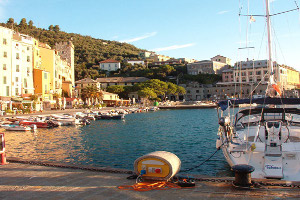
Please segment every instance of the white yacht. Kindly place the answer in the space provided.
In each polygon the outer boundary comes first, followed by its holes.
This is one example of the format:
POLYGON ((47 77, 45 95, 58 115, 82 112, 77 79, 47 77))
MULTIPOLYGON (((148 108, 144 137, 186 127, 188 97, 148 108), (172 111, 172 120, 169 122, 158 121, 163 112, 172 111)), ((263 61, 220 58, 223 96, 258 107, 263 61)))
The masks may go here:
POLYGON ((274 74, 272 56, 272 52, 270 23, 269 0, 265 0, 266 6, 266 15, 268 38, 268 49, 269 57, 268 61, 269 76, 270 76, 267 90, 263 98, 254 98, 253 96, 248 99, 227 100, 218 102, 219 124, 218 137, 216 147, 221 148, 226 159, 230 166, 244 164, 253 166, 256 169, 252 173, 252 178, 266 178, 279 179, 291 181, 300 181, 300 111, 298 107, 300 103, 300 98, 282 98, 281 93, 274 79, 274 74), (240 105, 244 105, 251 106, 247 109, 240 105))

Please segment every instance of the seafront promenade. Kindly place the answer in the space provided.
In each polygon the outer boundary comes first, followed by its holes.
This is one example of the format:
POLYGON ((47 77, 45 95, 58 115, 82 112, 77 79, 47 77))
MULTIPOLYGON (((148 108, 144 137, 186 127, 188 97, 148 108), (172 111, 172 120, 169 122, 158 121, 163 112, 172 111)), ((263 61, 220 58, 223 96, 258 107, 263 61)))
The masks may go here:
POLYGON ((129 199, 143 199, 147 200, 154 199, 232 199, 246 200, 255 199, 300 199, 300 191, 298 186, 296 187, 271 186, 271 184, 286 184, 286 181, 268 182, 268 186, 261 186, 254 189, 247 190, 234 188, 232 185, 232 178, 214 178, 194 176, 202 181, 196 181, 196 187, 188 188, 161 190, 155 190, 143 192, 128 190, 121 190, 116 187, 123 185, 133 185, 136 181, 126 179, 130 174, 131 170, 116 170, 108 168, 92 168, 76 169, 76 167, 70 168, 66 165, 62 165, 58 168, 59 164, 51 163, 46 163, 47 166, 42 166, 38 163, 26 164, 28 161, 23 161, 13 158, 9 158, 10 164, 0 166, 0 199, 5 200, 24 199, 97 199, 129 199), (204 181, 206 179, 210 181, 204 181))

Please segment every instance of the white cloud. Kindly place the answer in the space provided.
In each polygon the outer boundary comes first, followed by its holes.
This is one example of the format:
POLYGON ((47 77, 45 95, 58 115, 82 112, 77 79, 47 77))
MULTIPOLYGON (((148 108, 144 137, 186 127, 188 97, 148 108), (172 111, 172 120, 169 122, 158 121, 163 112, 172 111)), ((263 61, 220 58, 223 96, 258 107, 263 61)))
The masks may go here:
POLYGON ((223 11, 221 11, 216 14, 221 15, 229 12, 231 11, 225 10, 223 11))
POLYGON ((145 39, 151 37, 155 36, 157 33, 158 32, 153 32, 151 33, 147 33, 141 36, 130 39, 128 39, 120 41, 120 42, 124 42, 128 43, 137 41, 145 39))
POLYGON ((157 48, 150 51, 154 51, 157 52, 162 51, 173 50, 177 49, 184 48, 188 47, 193 46, 196 44, 194 43, 188 43, 190 44, 178 45, 174 45, 167 47, 157 48))

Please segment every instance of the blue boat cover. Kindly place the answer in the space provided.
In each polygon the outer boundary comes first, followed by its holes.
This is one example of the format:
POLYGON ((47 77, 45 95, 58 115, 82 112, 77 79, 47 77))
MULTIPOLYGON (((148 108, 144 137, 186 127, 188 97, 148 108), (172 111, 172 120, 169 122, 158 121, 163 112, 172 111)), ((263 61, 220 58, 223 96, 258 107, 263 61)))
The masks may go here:
POLYGON ((220 108, 224 111, 225 110, 229 107, 228 106, 234 105, 245 104, 252 104, 254 103, 264 105, 270 104, 273 105, 282 105, 286 104, 291 105, 295 105, 300 104, 300 98, 272 98, 268 97, 266 98, 262 98, 244 99, 233 99, 221 101, 217 103, 220 108))

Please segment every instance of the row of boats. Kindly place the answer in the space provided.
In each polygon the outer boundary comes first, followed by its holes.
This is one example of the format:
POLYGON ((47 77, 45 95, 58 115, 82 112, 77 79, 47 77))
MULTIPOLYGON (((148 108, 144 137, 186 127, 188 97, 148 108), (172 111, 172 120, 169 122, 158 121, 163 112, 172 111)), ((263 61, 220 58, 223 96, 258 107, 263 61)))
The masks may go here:
POLYGON ((126 114, 133 113, 143 112, 148 111, 156 111, 158 108, 132 108, 127 110, 122 109, 118 110, 102 111, 91 111, 89 110, 85 112, 77 112, 74 114, 60 114, 42 115, 25 117, 25 116, 20 117, 16 117, 6 118, 0 122, 0 126, 7 131, 33 131, 39 128, 51 128, 60 126, 83 125, 89 125, 91 121, 98 120, 119 120, 124 119, 126 114))

